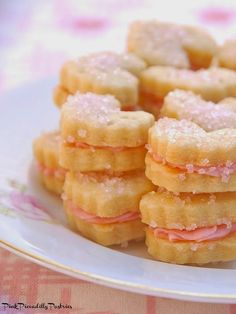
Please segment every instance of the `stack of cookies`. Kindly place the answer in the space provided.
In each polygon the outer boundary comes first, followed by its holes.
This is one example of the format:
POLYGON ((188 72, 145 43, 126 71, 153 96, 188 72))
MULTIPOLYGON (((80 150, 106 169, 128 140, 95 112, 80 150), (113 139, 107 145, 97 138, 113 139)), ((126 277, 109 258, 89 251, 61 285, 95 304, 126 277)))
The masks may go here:
POLYGON ((154 21, 133 22, 128 32, 127 53, 103 52, 93 53, 65 63, 62 67, 58 84, 54 90, 54 102, 61 110, 60 131, 42 135, 34 143, 34 153, 37 160, 40 177, 46 188, 62 196, 65 211, 71 226, 86 237, 103 245, 124 244, 128 241, 142 239, 145 234, 149 253, 158 260, 180 264, 193 263, 202 264, 210 262, 236 259, 236 215, 234 211, 236 192, 236 97, 236 78, 234 54, 236 47, 235 41, 226 42, 222 47, 218 46, 213 38, 201 28, 154 21), (154 125, 154 116, 158 120, 154 125))
POLYGON ((60 135, 58 131, 51 132, 45 133, 40 136, 34 141, 33 145, 33 149, 35 157, 37 161, 37 167, 39 175, 40 180, 45 186, 48 190, 58 195, 62 194, 66 174, 66 170, 59 165, 59 153, 60 135))
POLYGON ((64 187, 64 207, 71 225, 86 237, 104 245, 123 243, 130 240, 142 238, 144 234, 139 215, 139 202, 142 195, 152 189, 152 184, 145 176, 144 171, 145 145, 147 141, 148 130, 154 122, 153 116, 143 112, 125 112, 120 110, 134 110, 138 104, 139 82, 138 78, 140 73, 146 66, 145 62, 131 53, 121 54, 110 52, 101 52, 82 57, 75 61, 66 62, 61 68, 60 81, 54 92, 54 101, 59 106, 64 104, 61 114, 61 130, 62 142, 60 152, 60 163, 65 169, 69 170, 64 187))
POLYGON ((236 116, 233 110, 233 101, 222 103, 218 105, 203 100, 190 92, 180 91, 174 91, 166 97, 162 113, 180 119, 164 118, 159 120, 149 131, 149 151, 146 158, 146 175, 159 187, 156 192, 149 193, 143 197, 140 206, 142 217, 142 221, 148 225, 146 232, 146 241, 149 253, 159 260, 181 264, 192 263, 202 264, 215 261, 226 261, 236 258, 236 214, 234 209, 236 196, 236 116))
POLYGON ((92 93, 82 94, 78 92, 74 96, 70 96, 61 109, 61 133, 62 141, 60 151, 60 163, 68 172, 65 183, 63 197, 64 205, 70 224, 83 235, 103 245, 121 244, 131 240, 142 239, 144 235, 143 227, 139 215, 139 202, 142 195, 153 189, 153 185, 145 176, 144 171, 145 145, 147 141, 148 131, 155 121, 151 114, 139 111, 120 111, 120 102, 110 95, 105 96, 92 93))

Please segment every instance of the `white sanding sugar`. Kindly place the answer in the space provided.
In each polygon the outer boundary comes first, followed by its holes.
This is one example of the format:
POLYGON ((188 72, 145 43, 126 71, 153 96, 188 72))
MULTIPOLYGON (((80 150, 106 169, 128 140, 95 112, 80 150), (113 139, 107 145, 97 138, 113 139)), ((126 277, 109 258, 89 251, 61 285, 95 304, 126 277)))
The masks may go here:
MULTIPOLYGON (((78 92, 73 96, 69 97, 66 104, 64 106, 63 110, 72 116, 73 119, 77 119, 79 121, 85 121, 90 122, 94 124, 106 125, 114 119, 114 117, 120 110, 120 104, 113 96, 107 95, 100 95, 89 93, 82 94, 78 92)), ((79 130, 79 135, 86 136, 85 130, 79 130)))
POLYGON ((168 225, 168 229, 169 229, 184 230, 185 228, 185 226, 179 223, 171 223, 168 225))
POLYGON ((110 52, 100 52, 102 53, 97 53, 91 54, 87 56, 81 57, 77 60, 78 70, 80 71, 91 72, 100 71, 101 73, 117 69, 121 66, 122 57, 123 56, 116 53, 110 52))
POLYGON ((186 119, 194 122, 207 131, 212 131, 225 128, 236 128, 236 113, 232 110, 226 106, 222 104, 218 105, 212 102, 203 100, 201 97, 189 91, 177 90, 169 93, 165 99, 164 104, 169 110, 177 113, 178 119, 186 119))
POLYGON ((178 177, 180 181, 184 181, 186 178, 186 174, 184 173, 180 174, 179 173, 178 177))
POLYGON ((231 228, 232 226, 232 220, 231 222, 229 218, 220 218, 218 219, 217 220, 217 225, 221 225, 224 224, 228 227, 226 228, 231 228))
POLYGON ((200 244, 198 243, 190 243, 190 249, 193 251, 197 251, 200 246, 200 244))
POLYGON ((127 186, 125 181, 123 178, 117 177, 106 177, 108 178, 104 178, 103 182, 100 183, 105 192, 109 193, 114 191, 118 194, 123 194, 125 191, 127 186))
POLYGON ((149 224, 150 227, 154 228, 158 227, 157 223, 153 220, 151 220, 149 224))
POLYGON ((87 133, 87 130, 81 129, 78 130, 78 135, 83 138, 86 137, 87 133))
POLYGON ((185 42, 190 40, 191 35, 188 30, 185 26, 178 25, 174 25, 169 23, 159 23, 155 21, 151 21, 145 22, 138 21, 133 23, 131 27, 132 32, 130 36, 138 49, 146 51, 145 53, 155 57, 155 60, 160 62, 160 64, 177 66, 181 65, 183 67, 189 67, 189 63, 188 56, 183 46, 185 42), (145 48, 143 43, 145 42, 145 48))
POLYGON ((121 177, 117 176, 111 176, 104 174, 99 174, 95 172, 92 172, 87 174, 83 173, 77 173, 77 175, 78 179, 82 182, 88 183, 89 182, 96 183, 96 185, 102 189, 105 193, 111 193, 115 192, 117 194, 124 194, 127 189, 129 182, 126 178, 121 177))
MULTIPOLYGON (((170 118, 162 118, 155 123, 152 136, 163 142, 164 140, 170 144, 175 144, 175 149, 185 149, 189 151, 190 155, 196 156, 201 154, 204 157, 204 155, 207 157, 209 152, 212 156, 212 151, 219 152, 225 151, 232 155, 236 148, 236 128, 228 128, 207 132, 192 121, 184 120, 178 120, 170 118)), ((219 160, 219 163, 211 167, 209 163, 208 158, 202 158, 206 167, 208 175, 215 175, 216 170, 219 172, 219 167, 223 168, 220 171, 224 171, 222 178, 223 181, 228 180, 231 173, 235 171, 234 165, 236 161, 232 160, 227 161, 227 166, 225 165, 226 161, 219 160)), ((196 168, 194 164, 187 164, 186 166, 188 173, 196 172, 196 168)), ((201 174, 204 174, 204 170, 200 170, 201 174)))

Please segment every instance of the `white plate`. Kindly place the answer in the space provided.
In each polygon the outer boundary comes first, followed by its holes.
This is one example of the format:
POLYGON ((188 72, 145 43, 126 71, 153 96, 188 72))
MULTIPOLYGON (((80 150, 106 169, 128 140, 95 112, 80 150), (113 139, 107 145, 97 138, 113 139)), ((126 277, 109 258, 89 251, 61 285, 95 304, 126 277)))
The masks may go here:
POLYGON ((185 300, 232 303, 236 303, 236 263, 216 264, 210 267, 196 267, 172 265, 151 260, 147 255, 144 244, 140 243, 131 244, 125 249, 117 248, 106 248, 87 240, 67 229, 65 218, 59 200, 45 191, 41 185, 37 182, 32 161, 31 143, 33 139, 43 131, 57 129, 59 118, 59 111, 52 105, 51 94, 55 83, 52 79, 32 83, 0 96, 0 138, 1 142, 0 167, 0 239, 3 247, 46 267, 82 279, 125 290, 152 295, 185 300))

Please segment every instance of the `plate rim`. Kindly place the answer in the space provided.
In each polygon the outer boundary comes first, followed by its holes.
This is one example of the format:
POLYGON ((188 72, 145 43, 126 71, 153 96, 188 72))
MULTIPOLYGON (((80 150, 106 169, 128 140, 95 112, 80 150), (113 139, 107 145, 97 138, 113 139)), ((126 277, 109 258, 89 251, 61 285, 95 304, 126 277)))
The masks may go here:
POLYGON ((0 247, 1 247, 15 254, 39 265, 58 272, 69 276, 75 278, 91 282, 97 284, 121 290, 139 294, 152 296, 157 297, 164 297, 179 300, 186 301, 190 301, 210 303, 217 303, 234 304, 236 300, 236 294, 223 294, 201 293, 185 291, 181 291, 172 289, 168 289, 155 287, 151 287, 146 285, 139 284, 139 285, 122 280, 112 279, 110 277, 98 275, 92 273, 81 271, 78 269, 72 267, 66 266, 51 259, 48 259, 23 249, 8 242, 4 240, 0 240, 0 247))

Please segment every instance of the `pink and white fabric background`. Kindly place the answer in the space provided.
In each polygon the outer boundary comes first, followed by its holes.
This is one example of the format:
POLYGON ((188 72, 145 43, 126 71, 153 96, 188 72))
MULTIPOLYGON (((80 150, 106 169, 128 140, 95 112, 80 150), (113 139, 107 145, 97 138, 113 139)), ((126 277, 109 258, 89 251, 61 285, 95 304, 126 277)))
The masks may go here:
MULTIPOLYGON (((221 42, 230 37, 236 37, 236 0, 213 1, 207 0, 190 1, 152 0, 55 0, 48 1, 20 0, 13 1, 0 1, 0 92, 30 81, 50 76, 57 75, 61 64, 66 60, 88 52, 99 50, 111 50, 122 51, 125 47, 125 37, 127 26, 133 19, 146 19, 155 18, 193 24, 201 25, 206 28, 221 42)), ((14 255, 4 250, 0 249, 0 313, 38 314, 50 312, 43 310, 2 310, 1 303, 6 302, 10 303, 21 302, 32 304, 52 302, 56 304, 62 303, 71 305, 72 309, 51 310, 50 313, 109 314, 168 314, 197 314, 202 313, 213 314, 236 314, 236 305, 203 304, 177 301, 134 294, 100 286, 83 281, 71 278, 36 265, 14 255)))

